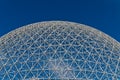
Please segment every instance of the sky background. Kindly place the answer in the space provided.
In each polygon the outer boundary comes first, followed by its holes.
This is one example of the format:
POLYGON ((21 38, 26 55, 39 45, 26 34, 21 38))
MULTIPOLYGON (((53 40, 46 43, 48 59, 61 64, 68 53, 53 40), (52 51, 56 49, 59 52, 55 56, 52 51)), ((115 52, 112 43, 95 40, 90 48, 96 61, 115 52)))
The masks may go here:
POLYGON ((93 27, 107 34, 115 39, 120 42, 120 0, 0 0, 0 36, 2 36, 7 33, 15 29, 25 25, 37 22, 45 21, 58 20, 75 22, 88 25, 93 27))

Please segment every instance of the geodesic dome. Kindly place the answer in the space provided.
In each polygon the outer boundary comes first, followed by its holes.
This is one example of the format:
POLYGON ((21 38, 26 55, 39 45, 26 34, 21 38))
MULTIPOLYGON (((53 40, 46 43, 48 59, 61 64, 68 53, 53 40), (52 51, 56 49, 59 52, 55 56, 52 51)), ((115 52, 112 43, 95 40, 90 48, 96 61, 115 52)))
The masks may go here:
POLYGON ((59 79, 66 79, 87 80, 116 80, 120 79, 120 43, 119 43, 107 35, 99 31, 88 26, 76 23, 64 21, 46 21, 48 22, 43 22, 31 24, 20 28, 8 33, 0 38, 0 80, 39 80, 44 79, 49 80, 54 79, 58 80, 59 79))

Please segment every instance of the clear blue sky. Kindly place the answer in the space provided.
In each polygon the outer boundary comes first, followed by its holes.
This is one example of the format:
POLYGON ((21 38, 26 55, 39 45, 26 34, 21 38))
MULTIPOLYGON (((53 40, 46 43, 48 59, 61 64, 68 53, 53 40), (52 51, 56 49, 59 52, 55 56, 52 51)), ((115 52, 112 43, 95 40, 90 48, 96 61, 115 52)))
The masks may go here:
POLYGON ((62 20, 76 22, 88 25, 98 29, 109 35, 114 38, 120 42, 120 0, 0 0, 0 36, 1 36, 21 26, 33 23, 42 21, 57 20, 62 20))

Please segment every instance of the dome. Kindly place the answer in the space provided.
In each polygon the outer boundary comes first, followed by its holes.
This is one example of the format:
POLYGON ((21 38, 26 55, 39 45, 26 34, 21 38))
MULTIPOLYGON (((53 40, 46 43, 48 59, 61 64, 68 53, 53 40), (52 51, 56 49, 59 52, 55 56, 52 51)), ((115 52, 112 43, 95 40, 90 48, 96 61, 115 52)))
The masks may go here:
POLYGON ((102 32, 91 27, 84 25, 72 22, 62 21, 47 21, 45 22, 40 22, 21 27, 8 33, 0 38, 0 80, 39 80, 44 79, 49 80, 53 79, 57 80, 59 79, 63 79, 90 80, 116 80, 120 79, 120 43, 115 40, 102 32))

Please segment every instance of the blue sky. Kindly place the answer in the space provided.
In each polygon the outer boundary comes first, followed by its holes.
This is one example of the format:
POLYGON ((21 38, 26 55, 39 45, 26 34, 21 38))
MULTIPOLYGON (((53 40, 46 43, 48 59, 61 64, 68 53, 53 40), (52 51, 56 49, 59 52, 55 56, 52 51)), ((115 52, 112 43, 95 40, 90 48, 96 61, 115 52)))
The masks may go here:
POLYGON ((98 29, 99 30, 100 30, 114 38, 120 42, 120 0, 0 0, 0 36, 1 36, 19 27, 29 24, 42 21, 59 20, 76 22, 88 25, 98 29))

